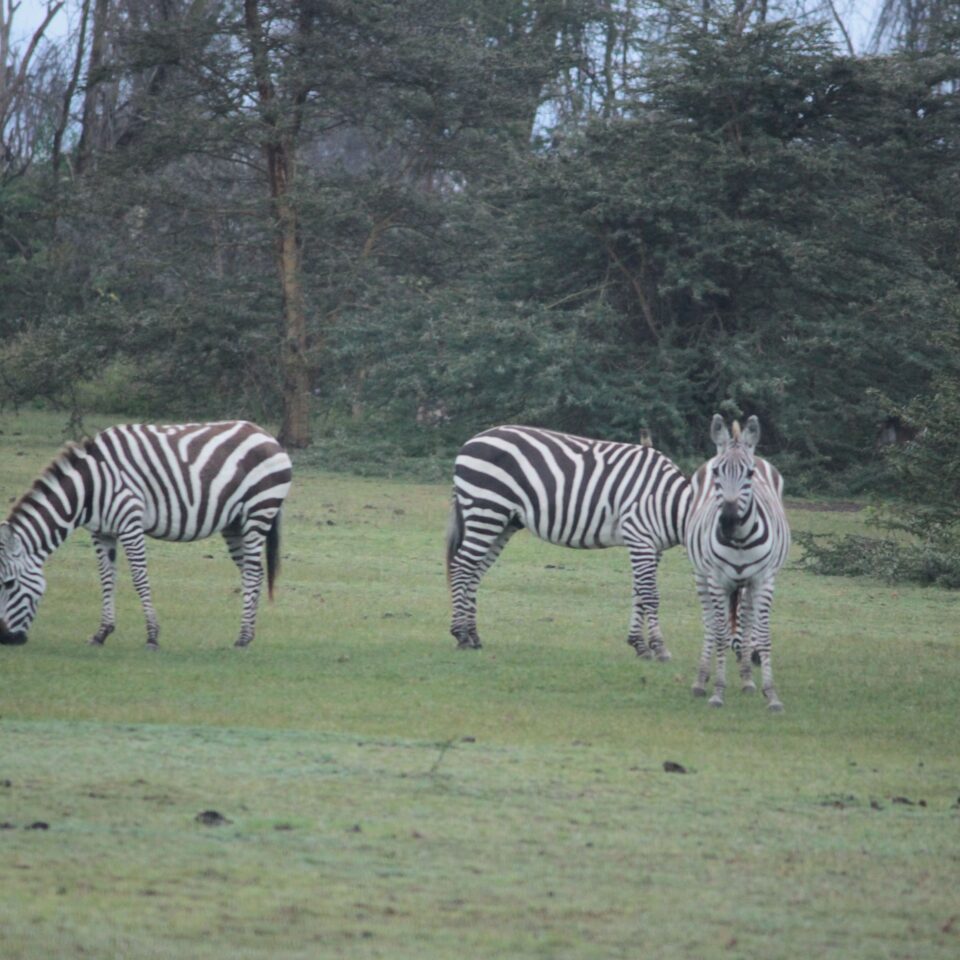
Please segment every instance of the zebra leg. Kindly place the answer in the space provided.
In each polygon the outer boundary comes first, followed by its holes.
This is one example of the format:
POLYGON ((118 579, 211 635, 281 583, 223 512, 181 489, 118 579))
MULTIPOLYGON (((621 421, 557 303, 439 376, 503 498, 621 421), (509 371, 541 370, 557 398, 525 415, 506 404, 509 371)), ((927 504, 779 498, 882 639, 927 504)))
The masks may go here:
POLYGON ((246 647, 253 641, 255 633, 255 622, 264 576, 262 557, 264 534, 257 529, 252 528, 242 532, 239 524, 235 524, 222 531, 231 557, 240 571, 243 593, 243 609, 240 633, 234 645, 238 647, 246 647))
POLYGON ((153 606, 147 573, 144 532, 141 526, 134 529, 129 529, 119 534, 119 538, 126 554, 131 570, 134 586, 140 599, 146 620, 148 649, 158 649, 159 628, 155 610, 153 606))
POLYGON ((665 645, 658 618, 659 596, 657 581, 657 569, 661 554, 652 543, 640 537, 630 538, 629 531, 624 531, 629 551, 633 577, 633 603, 628 644, 634 648, 638 656, 648 659, 655 657, 662 662, 669 661, 672 657, 665 645), (647 629, 648 644, 644 637, 644 622, 647 629))
POLYGON ((752 693, 756 692, 756 686, 752 678, 752 665, 754 649, 754 592, 748 587, 743 587, 741 591, 741 596, 739 606, 739 624, 740 648, 738 652, 739 669, 741 681, 741 693, 752 693))
POLYGON ((716 639, 716 671, 713 694, 708 701, 709 705, 721 708, 724 704, 724 699, 726 684, 725 674, 726 660, 726 655, 729 639, 727 631, 723 630, 716 639))
POLYGON ((762 691, 767 700, 768 709, 773 712, 781 712, 784 708, 777 694, 774 686, 771 659, 770 618, 774 585, 772 579, 762 584, 758 591, 755 603, 755 639, 754 646, 760 657, 762 691))
POLYGON ((453 613, 450 633, 456 638, 458 649, 478 649, 482 646, 477 629, 477 591, 481 578, 493 564, 508 541, 518 528, 509 525, 509 517, 479 516, 465 520, 462 540, 450 561, 449 576, 453 613))
POLYGON ((743 639, 742 632, 742 607, 744 600, 744 587, 739 587, 732 592, 729 598, 729 630, 730 640, 729 645, 735 656, 737 663, 741 661, 743 639))
POLYGON ((100 533, 91 533, 98 564, 102 596, 102 607, 100 624, 96 632, 87 642, 92 645, 102 646, 106 639, 115 630, 115 592, 117 572, 116 559, 117 539, 113 536, 100 533))
POLYGON ((700 659, 697 678, 692 688, 693 696, 706 696, 706 690, 710 677, 710 671, 714 648, 721 642, 725 642, 727 594, 716 585, 710 583, 707 577, 696 576, 697 593, 701 603, 704 627, 704 642, 700 659))

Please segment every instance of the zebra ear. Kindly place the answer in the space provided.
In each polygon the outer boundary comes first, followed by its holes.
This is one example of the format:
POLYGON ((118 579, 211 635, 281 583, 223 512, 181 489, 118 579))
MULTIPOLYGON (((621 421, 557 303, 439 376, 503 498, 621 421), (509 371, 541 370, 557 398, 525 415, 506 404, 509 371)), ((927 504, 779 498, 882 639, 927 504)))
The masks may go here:
POLYGON ((747 448, 752 452, 758 443, 760 436, 760 427, 758 419, 755 415, 748 418, 745 428, 742 430, 742 441, 747 448))
POLYGON ((717 447, 718 453, 722 453, 726 448, 730 441, 730 434, 722 416, 719 413, 714 415, 711 424, 711 439, 717 447))

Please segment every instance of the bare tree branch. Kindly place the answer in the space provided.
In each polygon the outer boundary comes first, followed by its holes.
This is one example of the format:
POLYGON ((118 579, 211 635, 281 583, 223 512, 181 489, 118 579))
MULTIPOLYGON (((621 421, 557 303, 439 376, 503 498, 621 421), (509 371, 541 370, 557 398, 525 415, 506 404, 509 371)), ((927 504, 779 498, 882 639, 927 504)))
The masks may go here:
POLYGON ((59 0, 48 8, 45 18, 34 32, 21 59, 16 77, 10 82, 7 76, 7 63, 10 53, 10 38, 12 25, 15 14, 21 3, 7 0, 6 16, 0 23, 0 131, 6 121, 11 105, 22 92, 25 86, 27 73, 32 59, 51 21, 64 5, 64 0, 59 0))
POLYGON ((830 8, 833 17, 844 39, 850 57, 855 57, 855 50, 849 33, 841 17, 833 0, 826 0, 830 8))

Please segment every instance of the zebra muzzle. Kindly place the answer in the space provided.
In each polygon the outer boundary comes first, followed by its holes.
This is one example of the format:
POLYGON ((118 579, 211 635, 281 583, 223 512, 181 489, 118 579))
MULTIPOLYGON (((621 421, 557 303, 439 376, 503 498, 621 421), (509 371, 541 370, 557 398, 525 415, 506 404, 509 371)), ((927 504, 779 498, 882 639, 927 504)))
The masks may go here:
POLYGON ((727 540, 731 539, 739 523, 740 519, 737 510, 736 503, 725 502, 721 510, 719 521, 720 531, 723 538, 727 540))
POLYGON ((21 645, 27 642, 27 633, 23 631, 10 632, 4 623, 0 623, 0 645, 21 645))

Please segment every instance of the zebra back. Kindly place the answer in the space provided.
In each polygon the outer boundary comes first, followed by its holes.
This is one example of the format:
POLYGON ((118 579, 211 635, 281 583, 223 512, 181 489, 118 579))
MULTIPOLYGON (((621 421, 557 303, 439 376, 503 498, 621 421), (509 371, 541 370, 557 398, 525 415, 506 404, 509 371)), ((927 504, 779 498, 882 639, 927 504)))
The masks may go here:
POLYGON ((541 539, 571 547, 590 548, 623 545, 623 524, 632 520, 661 550, 682 542, 690 486, 676 464, 650 446, 604 441, 532 427, 505 425, 486 430, 465 443, 457 456, 454 473, 455 498, 461 510, 469 515, 507 516, 514 525, 526 527, 541 539))
MULTIPOLYGON (((97 435, 88 447, 102 464, 105 490, 112 475, 118 475, 121 490, 132 491, 144 507, 144 531, 152 537, 177 541, 201 539, 241 519, 258 518, 261 533, 267 535, 289 489, 292 471, 289 457, 272 435, 246 420, 174 425, 132 424, 108 428, 97 435)), ((125 507, 120 496, 104 499, 94 507, 108 522, 125 507)))
POLYGON ((204 424, 164 425, 131 424, 111 427, 82 442, 67 444, 11 509, 7 521, 34 556, 47 557, 77 525, 100 529, 118 528, 129 510, 142 510, 145 534, 174 541, 198 539, 225 528, 241 515, 261 518, 263 534, 267 533, 290 487, 291 466, 289 457, 270 434, 246 420, 204 424))

